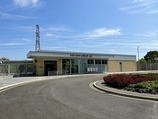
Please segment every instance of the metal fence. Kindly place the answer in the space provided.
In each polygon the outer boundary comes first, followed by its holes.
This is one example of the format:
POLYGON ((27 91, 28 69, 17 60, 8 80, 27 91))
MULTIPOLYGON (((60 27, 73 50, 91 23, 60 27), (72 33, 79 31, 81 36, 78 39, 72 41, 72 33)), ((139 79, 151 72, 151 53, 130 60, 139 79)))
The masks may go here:
POLYGON ((32 63, 28 64, 30 63, 26 64, 25 63, 23 64, 0 64, 0 75, 12 75, 16 74, 25 75, 29 75, 34 73, 35 68, 33 68, 33 64, 32 63))
POLYGON ((158 70, 158 63, 137 63, 137 69, 138 71, 143 70, 158 70))

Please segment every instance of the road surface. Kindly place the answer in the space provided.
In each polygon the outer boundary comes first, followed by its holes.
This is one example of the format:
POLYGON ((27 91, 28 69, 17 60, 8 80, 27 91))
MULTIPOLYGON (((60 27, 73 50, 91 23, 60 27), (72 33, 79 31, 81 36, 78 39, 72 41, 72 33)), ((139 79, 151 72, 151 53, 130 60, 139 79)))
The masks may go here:
POLYGON ((97 91, 89 87, 89 83, 102 79, 102 76, 82 76, 80 77, 70 77, 59 79, 46 80, 27 84, 16 87, 5 91, 0 93, 0 119, 157 119, 158 111, 158 103, 154 102, 124 98, 97 91))

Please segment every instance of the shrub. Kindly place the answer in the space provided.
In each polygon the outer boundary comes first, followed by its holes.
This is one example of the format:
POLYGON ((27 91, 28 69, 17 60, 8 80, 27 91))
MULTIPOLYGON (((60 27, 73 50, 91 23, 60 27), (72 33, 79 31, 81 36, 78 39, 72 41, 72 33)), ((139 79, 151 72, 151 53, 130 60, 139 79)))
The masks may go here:
POLYGON ((158 94, 158 80, 154 80, 156 81, 150 81, 142 82, 135 84, 131 84, 126 87, 125 90, 134 91, 142 93, 143 93, 158 94))
POLYGON ((104 76, 103 79, 105 84, 112 87, 122 89, 126 87, 130 84, 134 84, 144 81, 151 81, 156 80, 156 76, 153 74, 110 74, 112 75, 104 76))

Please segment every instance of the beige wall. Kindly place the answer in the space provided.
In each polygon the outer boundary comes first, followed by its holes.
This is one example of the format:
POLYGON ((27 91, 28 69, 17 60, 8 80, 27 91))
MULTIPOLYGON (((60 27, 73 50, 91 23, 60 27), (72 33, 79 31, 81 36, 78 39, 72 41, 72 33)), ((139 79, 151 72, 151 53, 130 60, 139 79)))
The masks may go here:
MULTIPOLYGON (((135 61, 119 61, 109 60, 108 63, 108 72, 120 72, 120 62, 122 63, 122 70, 123 72, 132 71, 136 71, 136 63, 135 61)), ((36 75, 40 76, 44 75, 44 69, 45 71, 44 65, 44 61, 47 60, 51 60, 49 61, 53 60, 56 60, 57 62, 57 72, 58 70, 60 74, 62 70, 62 59, 60 58, 54 58, 56 59, 52 58, 54 59, 48 58, 37 58, 37 62, 35 62, 36 66, 36 75)))
POLYGON ((36 64, 36 75, 40 76, 44 75, 44 59, 40 58, 38 58, 36 64))
POLYGON ((60 74, 62 70, 62 65, 61 67, 62 63, 62 59, 57 58, 57 59, 52 58, 54 59, 48 58, 37 58, 37 60, 36 58, 37 62, 35 62, 36 66, 36 75, 41 76, 43 76, 45 71, 43 70, 45 70, 44 61, 47 60, 51 61, 52 60, 56 60, 57 62, 57 72, 58 70, 60 74))
POLYGON ((129 62, 131 61, 124 61, 123 64, 123 71, 136 71, 137 67, 136 62, 134 61, 129 62))
POLYGON ((60 71, 57 73, 62 74, 62 59, 58 59, 57 62, 57 71, 60 71))
POLYGON ((134 61, 108 61, 108 72, 120 72, 120 63, 122 63, 122 70, 123 72, 132 71, 136 71, 136 62, 134 61))

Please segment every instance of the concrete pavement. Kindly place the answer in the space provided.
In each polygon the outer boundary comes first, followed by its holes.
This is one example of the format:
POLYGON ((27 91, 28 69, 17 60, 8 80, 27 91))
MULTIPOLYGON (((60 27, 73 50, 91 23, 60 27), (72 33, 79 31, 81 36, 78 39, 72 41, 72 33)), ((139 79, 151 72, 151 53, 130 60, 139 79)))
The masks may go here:
POLYGON ((0 76, 0 91, 5 89, 13 87, 18 85, 27 84, 25 83, 40 81, 40 80, 55 79, 59 78, 70 77, 66 75, 60 76, 38 76, 34 77, 36 76, 32 77, 19 77, 13 78, 13 76, 11 75, 9 76, 0 76))
POLYGON ((12 75, 8 76, 0 76, 0 91, 5 89, 13 87, 19 85, 25 84, 30 82, 34 82, 42 80, 54 79, 61 78, 71 77, 78 76, 85 76, 96 75, 100 75, 104 76, 106 74, 82 74, 78 75, 66 75, 50 76, 42 76, 26 77, 14 77, 14 79, 12 75))

